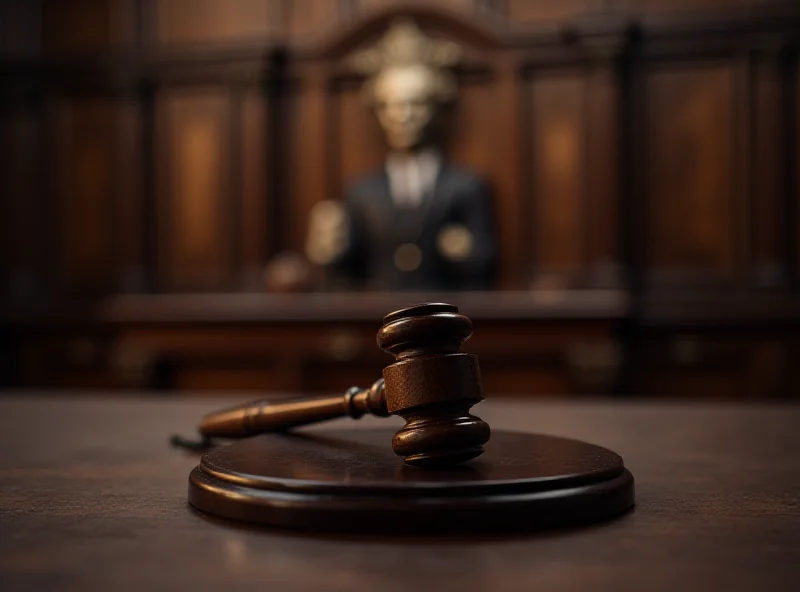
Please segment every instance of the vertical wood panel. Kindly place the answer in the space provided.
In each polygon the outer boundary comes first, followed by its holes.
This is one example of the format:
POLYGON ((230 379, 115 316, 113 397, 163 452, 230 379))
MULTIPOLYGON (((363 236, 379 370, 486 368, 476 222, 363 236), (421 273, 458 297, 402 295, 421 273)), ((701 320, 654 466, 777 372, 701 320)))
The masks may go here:
POLYGON ((8 276, 0 289, 17 298, 29 297, 43 278, 42 235, 46 215, 42 207, 42 184, 41 165, 42 143, 40 113, 26 110, 9 110, 2 119, 2 168, 4 183, 2 210, 4 218, 2 222, 4 251, 8 276))
POLYGON ((724 8, 751 3, 753 0, 626 0, 628 4, 632 9, 644 12, 650 12, 654 13, 703 9, 724 8))
POLYGON ((517 288, 523 274, 520 226, 521 197, 517 183, 519 175, 517 159, 513 156, 517 149, 517 114, 518 108, 516 74, 510 67, 507 72, 499 75, 494 84, 487 81, 462 84, 455 111, 447 129, 445 138, 448 156, 455 164, 466 167, 486 181, 490 186, 495 227, 498 232, 500 255, 498 279, 499 285, 508 288, 517 288))
MULTIPOLYGON (((338 118, 337 123, 338 141, 336 148, 339 165, 340 186, 343 190, 365 174, 381 167, 387 152, 381 129, 375 115, 362 99, 358 88, 344 90, 338 94, 338 118)), ((328 197, 336 199, 340 196, 332 195, 328 197)))
MULTIPOLYGON (((787 130, 787 133, 794 133, 793 141, 788 143, 784 143, 784 146, 791 144, 794 151, 794 163, 791 159, 791 153, 786 160, 791 164, 788 166, 794 166, 794 176, 788 175, 790 183, 794 181, 794 208, 793 235, 795 242, 795 253, 794 260, 796 277, 800 280, 800 61, 795 53, 794 87, 792 96, 795 103, 794 107, 795 130, 787 130)), ((791 196, 791 192, 787 191, 787 194, 791 196)))
POLYGON ((620 280, 620 229, 619 220, 621 213, 619 205, 620 199, 620 124, 619 109, 620 99, 619 82, 614 69, 614 61, 605 59, 592 67, 585 86, 587 115, 586 140, 586 191, 587 205, 585 214, 588 233, 589 255, 592 275, 591 280, 595 285, 609 286, 618 284, 620 280))
POLYGON ((769 286, 781 282, 782 271, 781 256, 781 208, 783 186, 782 179, 782 164, 780 155, 782 134, 781 125, 781 88, 780 73, 777 63, 777 55, 772 59, 758 59, 753 69, 752 152, 752 180, 751 201, 749 209, 751 215, 752 253, 755 280, 758 285, 769 286))
POLYGON ((0 51, 6 56, 27 56, 37 53, 42 47, 42 21, 39 3, 32 0, 6 0, 0 3, 0 51))
POLYGON ((229 98, 223 90, 174 91, 161 97, 159 103, 158 124, 159 130, 158 147, 160 220, 158 241, 162 280, 166 286, 177 289, 222 289, 229 278, 230 240, 229 224, 231 207, 229 168, 230 145, 229 98))
POLYGON ((525 214, 520 152, 523 146, 522 113, 522 84, 519 65, 514 58, 495 57, 494 64, 496 77, 492 88, 493 104, 488 109, 489 117, 485 111, 478 116, 485 122, 492 122, 490 137, 496 148, 493 158, 495 176, 491 179, 495 202, 494 207, 499 236, 500 254, 498 287, 505 289, 516 289, 526 284, 529 277, 529 263, 525 246, 525 237, 528 231, 525 214))
POLYGON ((135 12, 134 0, 44 0, 42 7, 42 29, 44 45, 50 51, 59 53, 86 50, 95 50, 115 46, 129 45, 134 42, 136 33, 135 12))
MULTIPOLYGON (((437 0, 437 5, 451 10, 467 14, 475 10, 476 0, 437 0)), ((395 6, 402 6, 408 0, 357 0, 357 5, 360 10, 365 11, 373 10, 379 8, 395 6)))
POLYGON ((452 124, 449 128, 446 140, 449 145, 448 150, 453 161, 469 168, 489 181, 493 181, 495 176, 496 155, 501 147, 496 140, 496 120, 486 114, 492 112, 496 105, 494 89, 490 84, 466 84, 461 86, 452 124))
POLYGON ((734 151, 732 130, 733 118, 732 106, 733 72, 730 66, 707 66, 683 70, 667 69, 653 72, 648 78, 648 186, 650 215, 648 224, 649 262, 657 269, 654 278, 668 279, 671 272, 701 271, 709 277, 732 277, 735 266, 735 209, 732 181, 734 151))
POLYGON ((117 107, 119 120, 119 131, 115 146, 115 177, 114 184, 116 217, 114 232, 117 245, 119 270, 118 283, 119 289, 123 291, 141 291, 146 287, 145 252, 145 224, 143 200, 143 144, 142 137, 143 121, 140 106, 135 98, 118 99, 117 107))
POLYGON ((242 198, 242 244, 244 284, 251 288, 260 285, 261 274, 266 260, 266 252, 268 220, 268 202, 271 197, 267 192, 270 155, 268 151, 267 100, 260 92, 254 90, 246 93, 243 100, 241 126, 242 148, 241 152, 242 198))
POLYGON ((254 39, 267 39, 280 28, 281 22, 280 3, 273 0, 151 0, 156 2, 155 16, 156 20, 155 32, 158 43, 173 44, 231 41, 254 39))
POLYGON ((113 211, 116 140, 116 109, 109 99, 86 99, 62 102, 57 109, 58 214, 57 218, 60 242, 58 253, 60 278, 69 290, 96 289, 110 286, 113 280, 114 262, 114 227, 113 211))
POLYGON ((341 17, 340 10, 341 2, 333 0, 293 0, 286 5, 288 12, 287 34, 293 38, 304 37, 323 33, 328 30, 334 28, 339 22, 341 17))
POLYGON ((578 273, 585 263, 586 245, 583 192, 585 130, 584 126, 585 102, 584 79, 578 75, 571 74, 533 80, 531 88, 531 117, 534 217, 531 238, 534 242, 534 256, 538 272, 546 274, 571 275, 578 273))
POLYGON ((498 231, 500 254, 499 285, 509 289, 519 287, 520 278, 523 274, 520 215, 521 211, 521 194, 518 183, 519 177, 518 161, 515 156, 518 149, 518 127, 519 93, 516 69, 507 64, 499 66, 497 78, 492 81, 475 82, 462 84, 456 108, 445 138, 449 158, 454 162, 471 170, 488 182, 492 195, 495 227, 498 231))
MULTIPOLYGON (((791 222, 793 232, 787 242, 791 243, 792 235, 795 242, 794 246, 795 252, 794 259, 796 279, 800 280, 800 61, 796 52, 795 54, 794 88, 789 90, 795 104, 789 106, 789 110, 794 109, 794 130, 787 129, 785 133, 793 134, 792 142, 785 142, 784 146, 790 145, 794 151, 794 160, 791 154, 785 159, 794 169, 794 175, 787 175, 789 183, 794 183, 794 193, 787 189, 787 195, 794 198, 794 218, 791 222)), ((793 247, 790 243, 789 250, 793 247)))
POLYGON ((595 0, 547 0, 535 2, 528 0, 506 0, 505 4, 509 18, 523 22, 533 22, 568 18, 582 13, 592 9, 596 10, 600 8, 595 0))
POLYGON ((290 201, 288 224, 289 228, 288 247, 298 252, 304 252, 304 245, 308 222, 308 213, 313 204, 322 199, 339 197, 339 190, 330 183, 330 114, 331 99, 328 93, 328 81, 324 64, 307 69, 303 76, 304 85, 291 99, 288 136, 292 163, 290 169, 290 189, 288 193, 290 201))

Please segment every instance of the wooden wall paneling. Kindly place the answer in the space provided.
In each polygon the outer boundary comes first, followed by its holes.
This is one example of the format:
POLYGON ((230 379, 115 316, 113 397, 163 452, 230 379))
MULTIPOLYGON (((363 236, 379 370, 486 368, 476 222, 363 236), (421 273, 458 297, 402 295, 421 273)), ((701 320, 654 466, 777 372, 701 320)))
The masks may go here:
POLYGON ((61 182, 63 177, 59 168, 60 153, 62 152, 60 131, 61 115, 59 97, 54 94, 42 96, 41 121, 41 159, 39 173, 43 175, 41 182, 41 194, 38 202, 37 225, 40 239, 37 243, 38 259, 42 267, 42 293, 48 293, 60 290, 63 280, 63 255, 61 248, 63 242, 64 222, 60 219, 63 211, 61 182))
POLYGON ((775 287, 784 283, 786 273, 781 249, 783 231, 782 210, 784 189, 783 164, 781 155, 782 123, 782 94, 779 56, 774 52, 757 52, 753 57, 752 98, 752 155, 751 197, 750 210, 752 237, 753 276, 757 287, 775 287))
POLYGON ((30 297, 42 286, 45 271, 44 266, 46 241, 42 235, 46 218, 44 207, 44 180, 42 175, 43 145, 42 112, 38 109, 20 107, 7 110, 2 116, 2 169, 4 188, 2 201, 3 220, 2 225, 4 237, 3 243, 6 260, 7 279, 3 283, 2 290, 9 296, 23 300, 30 297))
MULTIPOLYGON (((446 138, 448 157, 456 163, 473 170, 493 185, 496 192, 497 161, 511 157, 512 145, 502 146, 494 132, 497 121, 491 114, 499 115, 499 107, 495 90, 487 81, 460 84, 459 96, 446 138)), ((511 199, 515 196, 495 196, 495 200, 511 199)), ((508 107, 504 104, 502 110, 508 107)))
POLYGON ((497 279, 501 285, 511 286, 518 277, 520 218, 518 214, 519 196, 509 183, 509 174, 513 176, 514 172, 508 168, 504 170, 504 165, 515 161, 515 151, 513 137, 516 131, 510 130, 511 136, 506 135, 510 129, 503 120, 509 114, 503 114, 505 110, 514 111, 515 105, 509 104, 507 96, 499 97, 493 80, 478 79, 474 81, 465 81, 460 85, 459 96, 445 139, 447 156, 453 162, 474 172, 489 184, 500 251, 500 267, 497 279))
MULTIPOLYGON (((16 247, 13 234, 14 230, 12 218, 15 212, 16 206, 13 193, 9 191, 10 185, 11 154, 12 150, 10 143, 12 118, 10 110, 0 100, 0 179, 3 179, 4 187, 6 192, 5 199, 0 199, 0 298, 7 297, 9 288, 12 271, 14 267, 14 257, 12 250, 16 247)), ((0 375, 5 376, 7 368, 0 362, 0 375)))
POLYGON ((48 52, 57 53, 82 52, 129 46, 135 43, 137 35, 137 21, 135 0, 71 0, 67 2, 63 0, 42 0, 42 22, 43 44, 48 52))
POLYGON ((268 218, 271 211, 270 204, 272 197, 268 192, 271 154, 268 140, 271 136, 268 117, 269 99, 260 89, 248 89, 243 95, 240 120, 241 146, 240 170, 242 199, 241 223, 242 278, 244 287, 254 289, 263 286, 262 275, 267 256, 267 232, 271 222, 268 218))
MULTIPOLYGON (((402 7, 409 4, 408 0, 354 0, 357 10, 365 12, 367 11, 397 6, 402 7)), ((440 7, 465 14, 467 16, 474 11, 481 0, 437 0, 436 5, 440 7)))
POLYGON ((162 286, 167 289, 219 290, 229 287, 231 254, 230 217, 235 198, 231 193, 230 171, 231 103, 228 91, 220 88, 189 88, 163 90, 157 101, 156 159, 157 163, 159 269, 162 286))
POLYGON ((271 40, 284 26, 283 2, 279 0, 139 0, 151 3, 152 35, 157 44, 165 45, 230 43, 271 40))
MULTIPOLYGON (((522 162, 521 153, 523 145, 523 85, 520 65, 516 56, 499 56, 494 57, 494 77, 490 96, 493 95, 494 103, 488 106, 485 112, 477 115, 484 123, 493 125, 485 137, 491 138, 496 150, 492 155, 493 178, 489 179, 493 184, 496 223, 500 226, 500 258, 497 288, 512 289, 526 285, 529 277, 529 260, 524 238, 529 233, 530 221, 525 217, 522 162)), ((476 137, 477 142, 484 141, 476 137)))
POLYGON ((752 119, 753 103, 753 85, 754 71, 752 61, 746 50, 735 51, 732 57, 732 68, 733 84, 732 109, 733 119, 731 123, 732 165, 729 173, 731 185, 731 198, 733 202, 733 217, 734 276, 737 284, 748 285, 753 267, 752 250, 753 233, 752 228, 751 204, 753 200, 752 189, 752 161, 753 123, 752 119))
POLYGON ((265 227, 264 246, 264 257, 268 260, 285 248, 291 233, 289 225, 292 208, 290 197, 291 172, 290 168, 293 161, 291 134, 293 127, 293 101, 295 93, 290 87, 287 77, 287 62, 284 56, 273 54, 271 66, 262 84, 265 100, 265 153, 267 157, 264 171, 267 176, 265 180, 265 191, 268 196, 266 216, 268 223, 265 227))
POLYGON ((792 75, 786 88, 787 100, 787 109, 783 110, 790 118, 794 118, 793 126, 790 121, 786 127, 784 147, 787 153, 786 160, 788 164, 786 174, 788 187, 785 192, 788 199, 786 201, 789 206, 787 214, 789 231, 788 235, 789 251, 795 256, 790 259, 794 265, 795 279, 795 287, 800 287, 800 60, 796 46, 793 54, 792 75))
POLYGON ((749 0, 623 0, 631 10, 640 12, 653 13, 686 11, 708 9, 722 9, 745 5, 752 2, 749 0))
POLYGON ((7 56, 21 57, 35 55, 40 51, 42 44, 42 33, 41 10, 39 2, 32 0, 6 0, 0 3, 0 54, 7 56))
POLYGON ((503 4, 508 17, 513 20, 528 23, 566 19, 570 17, 574 17, 586 12, 599 10, 602 4, 596 0, 547 0, 535 2, 528 0, 505 0, 503 4))
POLYGON ((299 253, 303 253, 310 209, 318 200, 340 198, 338 188, 330 186, 331 172, 331 139, 330 130, 332 125, 329 90, 328 66, 325 62, 319 62, 299 67, 299 86, 291 98, 290 111, 290 126, 286 137, 291 155, 289 189, 287 194, 290 201, 290 207, 288 223, 290 229, 287 247, 299 253))
POLYGON ((114 179, 118 172, 114 156, 117 151, 117 110, 111 98, 92 98, 70 99, 60 99, 57 106, 56 141, 56 172, 58 243, 57 252, 59 281, 70 292, 98 291, 111 288, 114 278, 115 260, 114 179))
POLYGON ((697 279, 715 281, 730 280, 735 276, 737 262, 736 227, 737 210, 733 174, 735 160, 734 133, 734 70, 730 63, 716 64, 687 64, 655 67, 647 75, 647 196, 648 202, 647 241, 649 280, 657 284, 691 281, 697 279))
POLYGON ((579 72, 543 73, 530 81, 532 153, 529 160, 533 176, 533 190, 534 226, 529 236, 534 243, 533 249, 537 282, 554 283, 559 286, 579 281, 587 263, 587 223, 584 197, 586 189, 585 167, 586 125, 586 78, 579 72))
POLYGON ((585 86, 586 122, 585 162, 586 219, 590 272, 589 283, 601 287, 619 286, 621 279, 620 256, 620 202, 621 184, 620 180, 621 134, 620 102, 621 96, 616 50, 604 55, 594 56, 588 72, 585 86))
MULTIPOLYGON (((158 109, 159 87, 154 79, 141 81, 135 97, 141 119, 140 136, 141 143, 140 164, 141 176, 139 183, 141 190, 139 206, 141 212, 142 270, 144 290, 154 291, 162 287, 161 277, 159 273, 159 243, 158 239, 160 215, 158 202, 164 189, 161 176, 166 167, 158 160, 165 149, 158 146, 159 140, 164 138, 164 130, 159 127, 159 117, 160 113, 158 109)), ((143 37, 142 42, 148 41, 143 37)))
MULTIPOLYGON (((619 226, 621 270, 623 284, 634 296, 638 296, 644 285, 643 279, 646 259, 647 228, 646 179, 646 88, 640 40, 628 36, 619 56, 619 120, 620 143, 619 188, 620 210, 618 220, 619 226)), ((630 369, 630 363, 624 369, 630 369)))
POLYGON ((144 121, 141 104, 135 97, 120 97, 116 99, 117 123, 117 131, 114 148, 114 165, 113 198, 116 214, 114 222, 114 235, 116 244, 118 276, 117 287, 121 292, 139 292, 146 289, 148 280, 146 257, 146 213, 144 203, 144 146, 143 131, 144 121))
POLYGON ((363 101, 360 91, 360 85, 347 85, 339 90, 336 95, 337 100, 336 127, 334 145, 334 156, 337 162, 336 167, 338 177, 332 187, 341 189, 342 193, 328 196, 334 199, 341 199, 346 188, 366 174, 380 168, 384 162, 387 150, 380 126, 372 109, 363 101))
POLYGON ((286 17, 285 34, 292 39, 297 39, 322 34, 331 29, 341 22, 346 3, 339 0, 294 0, 286 3, 286 17))
POLYGON ((246 287, 244 269, 245 243, 244 239, 246 232, 244 213, 244 181, 242 177, 244 161, 244 107, 246 86, 235 82, 227 90, 227 117, 229 121, 227 139, 228 151, 227 155, 228 175, 224 188, 223 208, 226 214, 223 222, 226 226, 227 254, 227 263, 229 267, 228 290, 240 290, 246 287))

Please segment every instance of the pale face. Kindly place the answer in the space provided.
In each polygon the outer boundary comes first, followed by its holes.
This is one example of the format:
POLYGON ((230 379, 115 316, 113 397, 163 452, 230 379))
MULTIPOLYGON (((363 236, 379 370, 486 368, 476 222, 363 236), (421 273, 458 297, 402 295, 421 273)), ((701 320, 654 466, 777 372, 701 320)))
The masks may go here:
POLYGON ((434 79, 430 70, 421 64, 389 68, 380 74, 374 84, 374 94, 377 116, 381 125, 385 132, 387 141, 390 147, 399 151, 407 151, 416 149, 427 140, 436 109, 433 93, 434 79))

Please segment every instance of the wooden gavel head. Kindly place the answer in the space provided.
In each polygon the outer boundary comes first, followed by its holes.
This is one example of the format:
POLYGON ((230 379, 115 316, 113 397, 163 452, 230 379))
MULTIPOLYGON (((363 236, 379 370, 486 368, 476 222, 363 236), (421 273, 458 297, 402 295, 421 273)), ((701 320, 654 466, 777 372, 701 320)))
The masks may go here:
POLYGON ((441 303, 426 303, 398 310, 387 315, 377 335, 377 342, 382 349, 395 356, 396 361, 383 369, 385 406, 388 413, 401 416, 407 424, 395 434, 392 444, 395 453, 404 457, 406 463, 415 466, 434 467, 456 464, 479 456, 490 437, 489 424, 469 413, 471 407, 484 398, 478 361, 475 355, 460 352, 460 347, 472 334, 472 324, 469 318, 459 313, 457 306, 441 303))

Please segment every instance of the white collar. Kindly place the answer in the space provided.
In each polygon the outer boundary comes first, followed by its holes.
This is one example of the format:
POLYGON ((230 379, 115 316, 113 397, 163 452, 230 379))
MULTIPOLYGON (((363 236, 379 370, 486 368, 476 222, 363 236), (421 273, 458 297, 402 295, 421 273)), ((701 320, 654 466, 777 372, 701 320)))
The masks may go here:
POLYGON ((386 162, 387 171, 391 174, 394 172, 401 173, 406 167, 415 165, 427 168, 434 168, 438 170, 441 162, 441 155, 438 149, 432 148, 426 148, 418 152, 409 154, 397 152, 390 152, 387 157, 386 162))
POLYGON ((429 148, 413 154, 390 153, 387 157, 386 164, 386 170, 389 182, 391 196, 396 205, 406 207, 418 207, 422 202, 424 195, 433 190, 441 164, 441 156, 438 150, 429 148))

